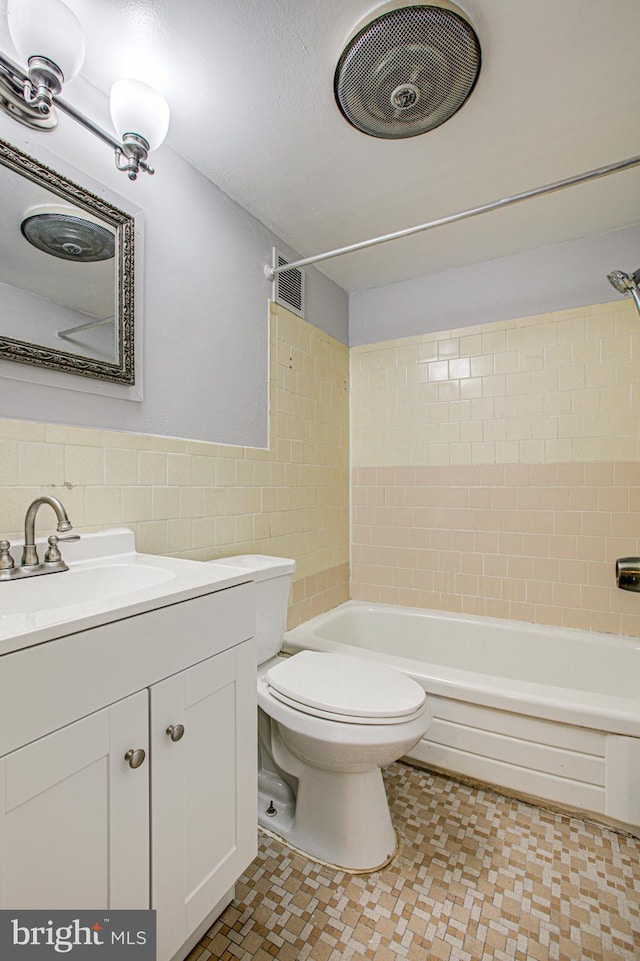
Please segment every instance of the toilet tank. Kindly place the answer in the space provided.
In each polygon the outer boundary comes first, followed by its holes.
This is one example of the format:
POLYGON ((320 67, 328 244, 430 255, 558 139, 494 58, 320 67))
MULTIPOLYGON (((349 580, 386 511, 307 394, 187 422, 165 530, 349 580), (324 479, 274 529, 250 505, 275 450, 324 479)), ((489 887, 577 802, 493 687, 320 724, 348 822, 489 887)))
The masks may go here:
POLYGON ((249 572, 256 583, 256 625, 257 663, 261 664, 277 654, 281 648, 286 625, 287 608, 292 576, 295 569, 295 561, 291 559, 261 555, 239 555, 219 559, 209 562, 244 568, 249 572))

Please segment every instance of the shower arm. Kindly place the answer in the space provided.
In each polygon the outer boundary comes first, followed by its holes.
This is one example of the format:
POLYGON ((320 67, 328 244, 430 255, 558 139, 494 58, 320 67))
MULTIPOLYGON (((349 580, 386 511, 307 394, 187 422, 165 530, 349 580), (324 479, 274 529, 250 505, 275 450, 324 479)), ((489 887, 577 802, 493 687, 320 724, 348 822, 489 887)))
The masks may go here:
POLYGON ((273 281, 278 274, 312 265, 330 259, 426 231, 441 226, 472 218, 481 214, 513 205, 529 199, 558 191, 572 186, 605 177, 640 165, 640 156, 635 156, 625 160, 613 163, 554 182, 494 201, 425 223, 302 259, 279 266, 264 265, 264 273, 268 280, 273 281))
POLYGON ((637 282, 634 282, 634 286, 628 289, 634 301, 639 313, 640 313, 640 291, 637 285, 637 282))

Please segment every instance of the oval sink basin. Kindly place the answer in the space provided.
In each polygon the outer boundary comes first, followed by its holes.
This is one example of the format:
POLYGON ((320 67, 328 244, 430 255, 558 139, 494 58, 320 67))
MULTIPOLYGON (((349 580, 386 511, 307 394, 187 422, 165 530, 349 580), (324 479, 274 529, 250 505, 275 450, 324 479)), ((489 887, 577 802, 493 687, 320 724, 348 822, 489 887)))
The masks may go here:
POLYGON ((0 655, 72 633, 171 605, 251 580, 251 575, 239 568, 170 557, 136 553, 133 532, 125 528, 83 535, 79 541, 64 545, 65 560, 70 567, 67 571, 34 575, 0 582, 0 655))
POLYGON ((94 604, 131 594, 168 582, 175 577, 173 572, 140 564, 117 564, 71 569, 65 572, 35 576, 14 581, 2 592, 0 610, 2 619, 5 615, 28 614, 47 611, 90 603, 94 604))

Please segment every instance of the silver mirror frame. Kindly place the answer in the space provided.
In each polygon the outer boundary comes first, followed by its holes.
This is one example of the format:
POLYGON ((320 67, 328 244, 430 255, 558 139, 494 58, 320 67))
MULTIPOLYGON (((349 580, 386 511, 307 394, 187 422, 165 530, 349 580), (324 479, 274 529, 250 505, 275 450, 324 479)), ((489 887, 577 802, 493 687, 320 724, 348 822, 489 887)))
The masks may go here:
POLYGON ((125 385, 133 385, 135 381, 134 324, 135 278, 135 222, 133 217, 6 142, 0 139, 0 164, 12 170, 108 223, 116 230, 116 316, 118 320, 117 343, 117 358, 115 363, 105 362, 11 338, 0 335, 0 359, 9 360, 125 385))

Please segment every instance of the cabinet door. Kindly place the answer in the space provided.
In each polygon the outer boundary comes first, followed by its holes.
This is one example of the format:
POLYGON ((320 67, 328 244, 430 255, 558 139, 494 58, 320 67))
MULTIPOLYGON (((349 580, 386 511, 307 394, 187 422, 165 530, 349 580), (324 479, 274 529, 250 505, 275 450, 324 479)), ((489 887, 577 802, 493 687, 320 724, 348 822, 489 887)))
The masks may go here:
POLYGON ((250 640, 151 687, 152 806, 152 907, 157 909, 158 961, 170 959, 232 886, 255 855, 257 846, 256 675, 254 642, 250 640), (179 724, 185 728, 180 740, 173 740, 167 729, 172 725, 174 738, 179 724))
POLYGON ((0 907, 5 908, 40 909, 149 908, 148 860, 149 856, 148 762, 133 770, 124 757, 128 750, 141 748, 148 754, 148 692, 143 691, 40 739, 0 759, 0 907))

